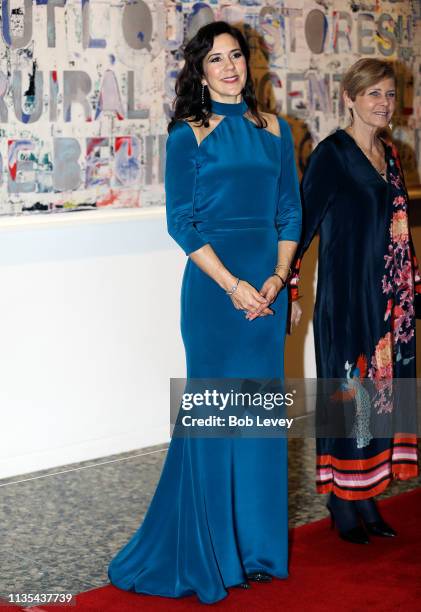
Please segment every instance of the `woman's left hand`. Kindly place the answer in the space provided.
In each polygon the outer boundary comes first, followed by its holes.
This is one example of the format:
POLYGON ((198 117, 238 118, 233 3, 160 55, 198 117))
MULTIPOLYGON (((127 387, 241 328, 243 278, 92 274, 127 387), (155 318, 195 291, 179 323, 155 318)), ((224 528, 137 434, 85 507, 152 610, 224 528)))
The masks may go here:
POLYGON ((256 311, 247 313, 246 318, 249 320, 253 320, 260 316, 264 316, 263 312, 265 308, 274 302, 279 292, 285 285, 279 277, 275 275, 268 278, 264 283, 259 293, 267 300, 267 304, 260 306, 256 311))

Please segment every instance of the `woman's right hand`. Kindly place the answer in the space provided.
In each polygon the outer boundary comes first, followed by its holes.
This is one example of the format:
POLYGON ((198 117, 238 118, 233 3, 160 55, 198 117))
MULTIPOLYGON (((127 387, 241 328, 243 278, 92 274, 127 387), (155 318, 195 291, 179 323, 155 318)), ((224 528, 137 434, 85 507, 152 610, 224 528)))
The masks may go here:
POLYGON ((240 279, 236 291, 230 296, 234 306, 238 310, 243 310, 246 314, 255 312, 260 307, 265 304, 268 306, 262 310, 260 316, 269 315, 273 315, 273 311, 269 307, 269 301, 265 298, 251 285, 246 281, 240 279))
POLYGON ((302 309, 298 301, 293 301, 291 304, 290 326, 290 332, 292 332, 293 326, 293 325, 297 326, 299 324, 302 314, 302 309))

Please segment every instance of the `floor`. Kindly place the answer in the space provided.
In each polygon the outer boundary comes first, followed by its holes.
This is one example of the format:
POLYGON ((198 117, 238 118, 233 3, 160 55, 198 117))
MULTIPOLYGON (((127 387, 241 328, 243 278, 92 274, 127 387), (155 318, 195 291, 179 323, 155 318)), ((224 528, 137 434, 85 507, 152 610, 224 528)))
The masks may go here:
MULTIPOLYGON (((0 598, 7 599, 10 593, 77 593, 107 584, 107 567, 111 558, 138 526, 149 504, 157 482, 165 455, 166 446, 159 446, 48 471, 0 481, 1 568, 0 575, 0 598)), ((290 526, 294 527, 326 516, 323 496, 317 496, 314 491, 314 439, 290 439, 289 444, 289 483, 290 526)), ((393 484, 388 490, 386 496, 421 486, 421 478, 409 482, 393 484)))

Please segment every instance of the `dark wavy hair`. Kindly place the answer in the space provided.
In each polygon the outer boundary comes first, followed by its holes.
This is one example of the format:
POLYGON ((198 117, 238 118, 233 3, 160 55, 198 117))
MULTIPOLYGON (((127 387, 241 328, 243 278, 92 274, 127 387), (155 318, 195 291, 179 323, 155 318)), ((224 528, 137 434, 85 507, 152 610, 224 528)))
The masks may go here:
POLYGON ((243 35, 239 29, 223 21, 216 21, 201 27, 194 37, 184 46, 184 54, 185 64, 178 75, 175 87, 176 97, 173 104, 174 113, 168 128, 169 132, 178 120, 188 119, 200 125, 209 126, 209 118, 211 114, 211 100, 207 86, 205 90, 205 98, 204 105, 202 105, 202 90, 203 60, 212 48, 214 43, 214 38, 222 34, 228 34, 237 40, 246 62, 247 72, 247 78, 242 93, 244 100, 247 104, 249 111, 256 120, 257 127, 262 128, 267 127, 267 121, 258 113, 256 96, 250 72, 249 62, 250 58, 250 49, 243 35))

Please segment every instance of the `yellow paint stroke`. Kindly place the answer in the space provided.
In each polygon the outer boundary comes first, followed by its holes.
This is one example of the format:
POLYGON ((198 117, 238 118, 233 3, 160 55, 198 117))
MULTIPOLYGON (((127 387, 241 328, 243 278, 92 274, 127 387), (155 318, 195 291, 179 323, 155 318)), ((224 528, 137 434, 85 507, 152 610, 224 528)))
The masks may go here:
POLYGON ((374 38, 375 41, 382 45, 385 49, 389 49, 392 46, 390 41, 383 38, 378 34, 375 34, 373 38, 374 38))

